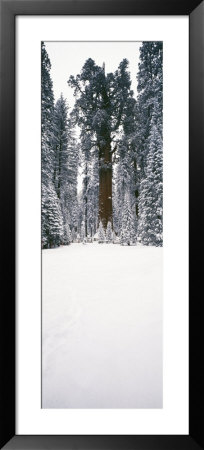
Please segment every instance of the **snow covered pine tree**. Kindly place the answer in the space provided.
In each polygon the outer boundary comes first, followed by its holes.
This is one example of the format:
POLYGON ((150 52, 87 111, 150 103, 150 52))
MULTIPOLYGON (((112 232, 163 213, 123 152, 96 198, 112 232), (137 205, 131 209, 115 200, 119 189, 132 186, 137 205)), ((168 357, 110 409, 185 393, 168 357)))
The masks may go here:
POLYGON ((77 229, 77 185, 78 163, 78 148, 73 133, 71 122, 68 118, 68 106, 62 94, 55 104, 53 119, 53 140, 52 140, 54 155, 54 183, 56 191, 60 204, 63 221, 63 234, 61 239, 61 243, 66 245, 71 243, 71 233, 77 229))
POLYGON ((163 115, 163 49, 162 42, 143 42, 140 51, 140 60, 138 76, 138 90, 137 109, 138 113, 137 120, 136 142, 137 150, 137 159, 139 170, 138 174, 139 182, 139 214, 138 235, 140 240, 143 245, 148 245, 163 246, 163 240, 162 234, 163 224, 162 218, 163 202, 163 115))
POLYGON ((51 64, 43 42, 42 44, 41 51, 41 133, 41 154, 42 176, 42 186, 41 190, 42 194, 41 212, 42 228, 42 248, 48 248, 55 247, 60 245, 61 239, 63 233, 61 208, 59 202, 56 192, 53 180, 54 166, 54 155, 52 143, 53 129, 53 121, 54 103, 53 86, 50 74, 51 64))

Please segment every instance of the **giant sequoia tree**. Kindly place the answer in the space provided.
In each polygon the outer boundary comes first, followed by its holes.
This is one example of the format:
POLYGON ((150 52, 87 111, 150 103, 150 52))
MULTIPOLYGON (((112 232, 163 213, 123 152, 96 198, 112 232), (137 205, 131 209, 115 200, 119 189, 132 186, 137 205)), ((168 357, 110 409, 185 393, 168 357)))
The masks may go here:
POLYGON ((133 98, 133 93, 130 88, 131 85, 130 76, 127 70, 128 61, 125 59, 121 62, 117 70, 113 73, 105 74, 105 66, 101 67, 96 65, 92 59, 88 59, 85 63, 80 74, 75 77, 71 76, 68 82, 74 89, 74 93, 76 100, 74 111, 76 122, 81 129, 82 152, 90 152, 93 147, 97 148, 98 152, 99 166, 99 219, 106 229, 108 222, 112 222, 112 163, 113 155, 117 149, 121 131, 126 127, 128 127, 129 119, 133 109, 135 101, 133 98))

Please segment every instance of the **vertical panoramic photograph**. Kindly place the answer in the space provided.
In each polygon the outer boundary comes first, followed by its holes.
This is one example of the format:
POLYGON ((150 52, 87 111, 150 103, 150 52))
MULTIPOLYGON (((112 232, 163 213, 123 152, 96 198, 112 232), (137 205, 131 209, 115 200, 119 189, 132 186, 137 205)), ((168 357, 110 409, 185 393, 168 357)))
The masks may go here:
POLYGON ((41 42, 41 230, 42 264, 42 408, 163 408, 163 158, 163 45, 161 41, 122 42, 58 41, 41 42))

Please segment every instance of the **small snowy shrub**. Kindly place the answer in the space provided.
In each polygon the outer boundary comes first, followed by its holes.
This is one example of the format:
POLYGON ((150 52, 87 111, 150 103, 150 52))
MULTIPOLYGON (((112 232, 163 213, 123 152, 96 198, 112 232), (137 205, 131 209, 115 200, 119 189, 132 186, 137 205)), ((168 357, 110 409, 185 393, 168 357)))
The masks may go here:
POLYGON ((110 220, 107 225, 106 234, 106 241, 107 243, 111 243, 113 239, 113 236, 111 223, 110 220))
POLYGON ((98 232, 98 243, 104 243, 106 238, 105 236, 105 232, 102 222, 100 221, 98 232))
POLYGON ((81 226, 80 239, 81 237, 81 242, 85 243, 86 242, 85 233, 85 224, 83 220, 81 226))

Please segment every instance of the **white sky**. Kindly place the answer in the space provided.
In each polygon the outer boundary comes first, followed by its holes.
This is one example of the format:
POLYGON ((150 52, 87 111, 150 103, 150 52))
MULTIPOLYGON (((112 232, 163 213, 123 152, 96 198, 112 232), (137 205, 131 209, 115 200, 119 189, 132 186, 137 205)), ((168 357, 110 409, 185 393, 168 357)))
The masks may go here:
POLYGON ((73 89, 66 84, 71 74, 72 75, 76 75, 81 72, 82 67, 87 59, 92 58, 100 67, 105 61, 105 69, 106 73, 113 72, 117 69, 120 62, 125 58, 127 58, 129 62, 129 70, 131 74, 132 86, 135 96, 137 93, 137 86, 136 75, 138 70, 139 54, 139 47, 141 46, 141 42, 123 42, 118 41, 112 42, 104 41, 96 42, 92 41, 86 42, 85 41, 79 42, 45 42, 46 48, 52 65, 51 70, 51 76, 53 83, 55 101, 58 99, 61 93, 67 99, 69 107, 73 108, 74 104, 73 89))

